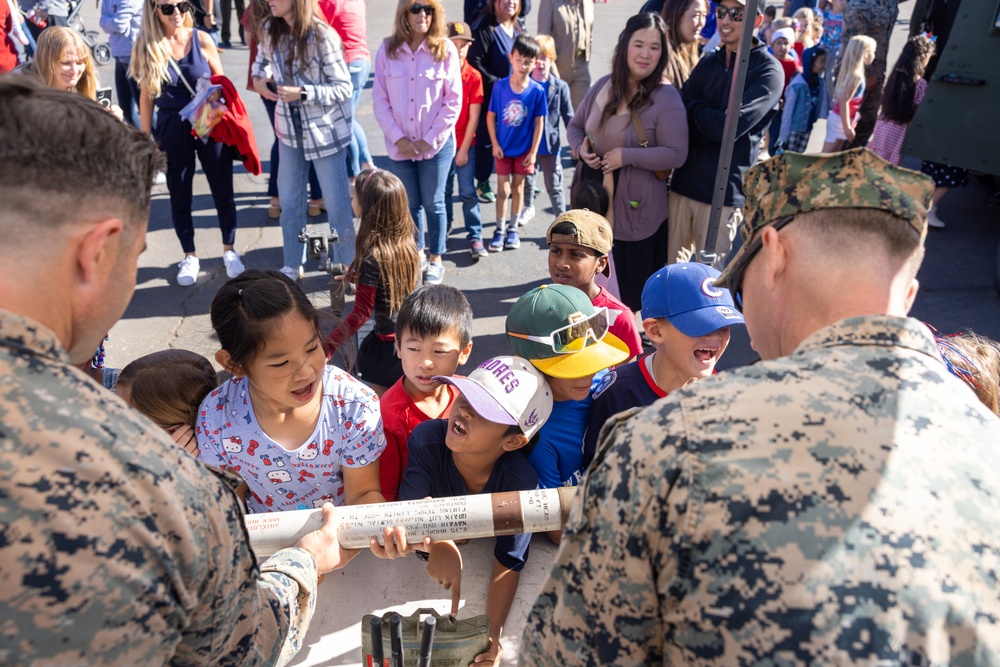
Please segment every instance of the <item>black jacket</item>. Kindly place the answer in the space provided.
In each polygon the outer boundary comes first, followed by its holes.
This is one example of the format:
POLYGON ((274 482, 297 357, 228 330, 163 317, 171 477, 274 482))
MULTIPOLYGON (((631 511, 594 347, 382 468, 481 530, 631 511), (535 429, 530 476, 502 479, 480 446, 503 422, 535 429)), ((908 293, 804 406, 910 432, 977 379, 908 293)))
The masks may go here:
MULTIPOLYGON (((701 203, 711 203, 734 67, 735 55, 728 65, 726 48, 722 45, 717 51, 703 58, 696 66, 680 91, 688 112, 689 150, 686 162, 673 173, 671 190, 701 203)), ((784 76, 780 64, 758 40, 754 38, 749 60, 724 206, 744 205, 743 173, 757 161, 759 143, 776 109, 783 90, 784 76)))
MULTIPOLYGON (((464 11, 463 13, 465 22, 471 26, 482 16, 491 0, 464 0, 464 11)), ((521 0, 521 8, 518 16, 523 20, 530 12, 531 6, 531 0, 521 0)))

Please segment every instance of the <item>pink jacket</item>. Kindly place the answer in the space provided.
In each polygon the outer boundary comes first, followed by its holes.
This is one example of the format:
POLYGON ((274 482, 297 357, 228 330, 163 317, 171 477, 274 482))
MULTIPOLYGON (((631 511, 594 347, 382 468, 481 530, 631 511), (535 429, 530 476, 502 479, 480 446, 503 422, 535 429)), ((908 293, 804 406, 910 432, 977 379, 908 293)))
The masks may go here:
POLYGON ((395 58, 388 58, 385 41, 379 48, 374 65, 375 74, 373 89, 374 115, 385 136, 387 155, 394 160, 411 159, 402 155, 394 144, 405 136, 412 141, 425 140, 433 150, 412 159, 419 160, 428 159, 436 155, 452 135, 460 112, 462 89, 459 56, 451 40, 445 40, 447 55, 442 61, 436 61, 423 42, 414 54, 406 43, 402 45, 395 58))

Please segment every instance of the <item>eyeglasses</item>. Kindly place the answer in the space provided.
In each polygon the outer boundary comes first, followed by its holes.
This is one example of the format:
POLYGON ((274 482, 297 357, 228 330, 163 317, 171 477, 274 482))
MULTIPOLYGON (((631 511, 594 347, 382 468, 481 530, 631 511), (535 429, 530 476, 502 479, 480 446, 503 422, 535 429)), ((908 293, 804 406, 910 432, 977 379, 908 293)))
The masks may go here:
POLYGON ((192 10, 192 6, 188 1, 183 1, 176 4, 162 4, 158 5, 160 12, 165 16, 169 16, 174 14, 175 9, 182 14, 185 14, 192 10))
POLYGON ((722 20, 728 15, 731 21, 736 22, 742 22, 744 19, 744 9, 740 7, 727 8, 720 5, 716 7, 716 16, 718 20, 722 20))
MULTIPOLYGON (((746 249, 729 268, 729 276, 727 282, 733 296, 736 309, 743 314, 742 289, 742 283, 745 272, 749 264, 762 247, 762 238, 759 234, 746 248, 746 249)), ((792 221, 795 216, 786 216, 769 225, 778 231, 792 221)), ((745 243, 749 239, 743 239, 745 243)))
POLYGON ((587 345, 587 340, 590 339, 595 343, 603 339, 609 328, 609 321, 608 310, 605 306, 592 315, 555 330, 549 336, 536 336, 511 332, 507 335, 535 342, 550 345, 553 351, 559 354, 568 354, 582 351, 587 345))
POLYGON ((409 12, 414 15, 418 15, 422 12, 429 16, 433 16, 435 12, 435 8, 431 5, 414 4, 409 8, 409 12))

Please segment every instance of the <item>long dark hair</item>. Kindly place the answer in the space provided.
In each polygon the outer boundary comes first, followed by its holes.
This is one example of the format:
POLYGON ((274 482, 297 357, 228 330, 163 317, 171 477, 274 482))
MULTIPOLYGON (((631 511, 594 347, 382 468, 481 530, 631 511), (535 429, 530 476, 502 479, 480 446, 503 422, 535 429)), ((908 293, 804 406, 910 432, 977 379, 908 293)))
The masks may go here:
POLYGON ((882 101, 882 116, 887 120, 902 124, 907 124, 914 118, 916 107, 914 103, 917 80, 924 75, 927 59, 935 50, 935 43, 923 35, 916 35, 907 41, 886 83, 882 101))
POLYGON ((386 169, 364 170, 356 179, 355 191, 360 203, 361 223, 356 238, 355 259, 349 270, 356 276, 360 274, 362 265, 367 257, 372 257, 378 266, 381 276, 381 287, 385 290, 391 314, 397 313, 406 297, 417 287, 420 259, 413 232, 414 224, 411 217, 405 188, 401 180, 386 169))
POLYGON ((666 65, 672 55, 667 37, 667 29, 663 19, 659 14, 649 13, 641 13, 630 18, 620 36, 613 56, 610 89, 608 100, 603 110, 600 122, 601 127, 611 117, 616 114, 621 102, 627 100, 628 109, 638 111, 650 103, 650 95, 661 83, 666 65), (637 84, 634 94, 630 90, 628 82, 629 76, 627 57, 629 42, 636 31, 650 28, 655 29, 660 33, 661 51, 660 59, 650 74, 637 84))
POLYGON ((697 34, 695 41, 690 43, 684 43, 681 39, 678 28, 687 10, 696 2, 702 2, 709 10, 711 6, 708 0, 666 0, 661 13, 668 30, 668 41, 672 51, 667 67, 667 75, 673 85, 679 90, 687 79, 697 62, 699 57, 697 34))
POLYGON ((235 364, 245 371, 265 346, 268 338, 280 318, 294 311, 319 330, 319 317, 316 309, 299 286, 281 273, 274 270, 248 269, 239 276, 226 282, 216 295, 211 305, 211 322, 222 349, 226 350, 235 364))

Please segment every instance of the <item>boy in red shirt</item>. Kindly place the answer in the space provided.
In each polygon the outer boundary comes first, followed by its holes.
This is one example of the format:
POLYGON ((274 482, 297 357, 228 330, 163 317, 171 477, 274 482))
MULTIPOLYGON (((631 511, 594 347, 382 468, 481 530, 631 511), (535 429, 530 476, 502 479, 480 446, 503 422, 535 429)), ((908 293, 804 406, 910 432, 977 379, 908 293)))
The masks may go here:
POLYGON ((610 322, 609 331, 628 346, 630 360, 642 353, 642 344, 633 312, 605 288, 596 284, 596 276, 600 273, 608 276, 610 254, 613 242, 612 230, 609 222, 600 214, 584 209, 575 209, 566 212, 556 218, 547 230, 546 239, 549 247, 548 262, 550 277, 553 283, 572 286, 584 292, 596 308, 608 307, 610 322))
POLYGON ((471 254, 474 259, 489 256, 482 240, 482 221, 475 184, 475 151, 469 151, 475 141, 475 129, 478 124, 484 99, 484 91, 481 74, 469 65, 466 58, 471 44, 474 40, 469 25, 463 22, 448 23, 448 34, 458 51, 461 62, 462 96, 462 105, 455 129, 456 141, 458 147, 446 181, 446 208, 449 231, 453 221, 452 193, 454 180, 457 175, 459 196, 462 201, 464 220, 471 254))
POLYGON ((434 380, 435 376, 453 376, 459 366, 466 364, 472 349, 472 309, 463 294, 455 288, 439 284, 426 284, 412 292, 404 301, 396 319, 396 349, 405 374, 379 400, 386 446, 379 459, 381 488, 386 501, 396 500, 408 457, 407 441, 415 426, 429 419, 447 418, 458 391, 453 386, 434 380))

